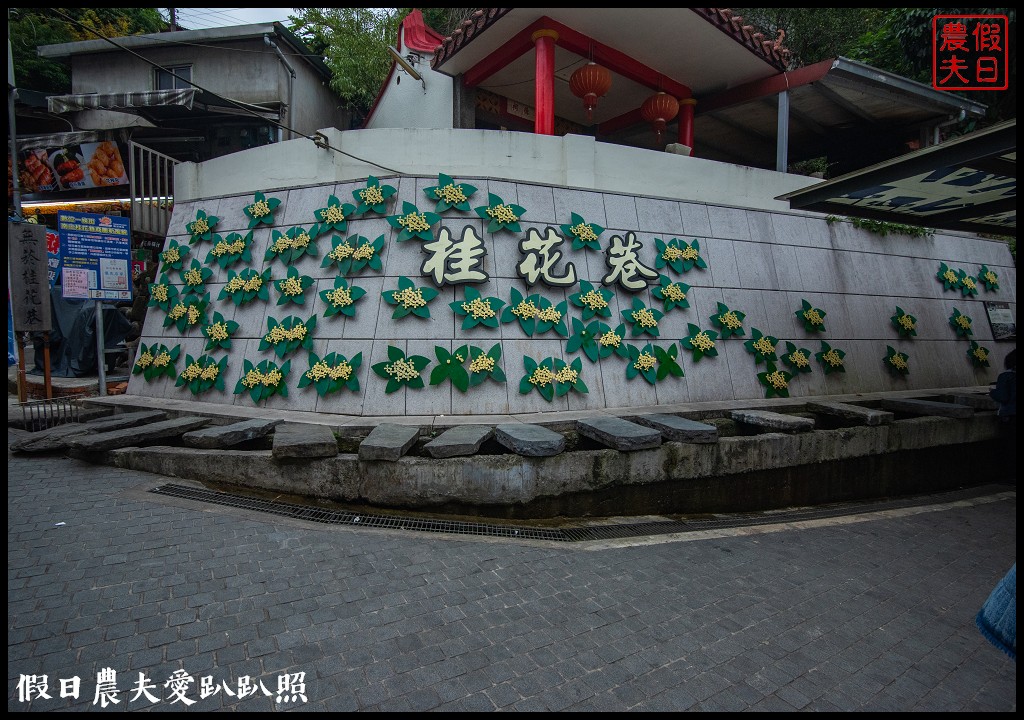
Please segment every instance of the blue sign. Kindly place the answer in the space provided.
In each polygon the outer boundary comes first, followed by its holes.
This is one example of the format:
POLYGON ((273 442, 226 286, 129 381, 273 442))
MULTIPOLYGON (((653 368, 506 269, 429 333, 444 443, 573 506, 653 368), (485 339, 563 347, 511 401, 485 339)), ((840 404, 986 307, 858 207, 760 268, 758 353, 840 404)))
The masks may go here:
POLYGON ((132 300, 130 237, 130 218, 86 213, 58 212, 58 227, 60 242, 62 291, 65 298, 108 300, 132 300))

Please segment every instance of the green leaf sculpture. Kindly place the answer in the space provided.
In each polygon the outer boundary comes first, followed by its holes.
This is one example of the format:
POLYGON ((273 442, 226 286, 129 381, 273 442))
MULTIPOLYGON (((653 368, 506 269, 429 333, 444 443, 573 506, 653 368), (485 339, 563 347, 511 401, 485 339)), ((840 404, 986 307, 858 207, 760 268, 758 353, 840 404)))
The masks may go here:
POLYGON ((822 366, 826 375, 836 372, 847 372, 844 364, 845 352, 837 348, 832 348, 826 341, 821 341, 821 348, 819 352, 815 353, 815 357, 822 366))
POLYGON ((189 244, 191 245, 201 241, 211 241, 214 237, 214 230, 219 221, 219 217, 207 215, 206 210, 198 209, 196 219, 186 224, 186 232, 190 235, 189 244))
POLYGON ((383 234, 372 242, 363 236, 353 235, 343 240, 339 235, 331 238, 332 250, 325 255, 321 267, 325 268, 334 263, 337 267, 338 273, 342 275, 355 274, 361 271, 365 266, 379 272, 383 269, 380 254, 385 242, 383 234))
POLYGON ((308 369, 301 377, 297 387, 301 389, 312 385, 320 398, 344 389, 359 393, 360 388, 357 372, 362 360, 362 352, 358 353, 350 360, 341 354, 332 352, 321 358, 311 351, 308 356, 308 369))
POLYGON ((998 275, 987 267, 987 265, 982 265, 979 271, 978 276, 979 281, 984 284, 987 291, 995 292, 999 290, 998 275))
POLYGON ((916 327, 917 318, 907 313, 900 307, 896 306, 896 312, 890 319, 893 326, 897 329, 899 336, 904 337, 909 337, 916 336, 917 332, 916 327))
POLYGON ((285 361, 279 368, 272 360, 264 360, 255 365, 249 359, 243 359, 243 372, 234 389, 234 394, 248 394, 254 403, 259 403, 277 394, 284 398, 288 396, 286 379, 290 371, 290 360, 285 361))
POLYGON ((506 377, 498 363, 501 357, 501 346, 499 342, 485 352, 482 348, 470 345, 468 349, 470 358, 469 373, 469 386, 474 387, 482 383, 488 378, 499 383, 506 383, 506 377))
POLYGON ((191 262, 190 266, 187 270, 183 268, 180 272, 180 276, 184 284, 184 291, 193 293, 203 290, 207 281, 212 277, 213 271, 208 268, 203 266, 197 259, 193 258, 191 262))
POLYGON ((977 280, 974 277, 969 275, 963 269, 959 269, 957 274, 958 278, 958 283, 964 297, 971 297, 978 294, 977 280))
POLYGON ((514 233, 521 233, 520 221, 526 210, 517 204, 506 204, 501 197, 492 193, 488 193, 488 205, 475 208, 475 212, 483 219, 489 221, 487 231, 492 234, 504 229, 514 233))
POLYGON ((711 357, 715 357, 719 354, 715 342, 718 338, 718 332, 711 330, 702 330, 696 324, 688 323, 688 329, 689 335, 680 341, 680 345, 685 349, 691 352, 693 361, 696 362, 706 356, 711 357))
POLYGON ((392 319, 400 319, 410 314, 423 318, 430 318, 429 303, 439 294, 438 290, 426 286, 417 288, 411 279, 401 275, 398 279, 398 290, 382 291, 382 296, 387 303, 396 307, 392 315, 392 319))
POLYGON ((972 319, 968 316, 960 313, 955 307, 952 314, 949 318, 949 323, 954 329, 957 336, 967 338, 973 334, 972 323, 972 319))
POLYGON ((258 348, 261 352, 271 348, 279 358, 283 358, 301 346, 308 351, 312 351, 313 341, 312 333, 316 326, 317 315, 312 315, 307 322, 296 316, 290 316, 279 322, 278 320, 272 317, 267 317, 268 331, 261 339, 258 348))
POLYGON ((688 272, 695 267, 705 270, 708 266, 700 254, 699 240, 694 239, 691 244, 674 237, 667 243, 659 238, 655 238, 655 243, 657 254, 655 266, 658 270, 669 267, 678 274, 688 272))
POLYGON ((975 368, 990 367, 989 358, 990 353, 987 349, 981 346, 975 341, 971 339, 971 344, 967 351, 967 355, 975 368))
POLYGON ((614 296, 613 292, 600 287, 596 287, 588 281, 580 280, 580 291, 569 296, 569 301, 575 306, 583 310, 582 319, 585 322, 595 317, 611 318, 612 315, 609 302, 614 296))
POLYGON ((940 263, 939 269, 936 278, 942 282, 944 286, 944 290, 956 290, 960 289, 960 281, 957 272, 950 268, 944 263, 940 263))
POLYGON ((466 285, 464 289, 464 300, 451 302, 449 305, 456 315, 463 317, 462 330, 468 330, 479 325, 491 328, 499 328, 499 313, 506 303, 496 297, 482 297, 474 287, 466 285))
POLYGON ((766 389, 765 398, 780 397, 789 398, 789 384, 793 377, 793 374, 785 370, 778 370, 774 362, 768 361, 766 370, 757 374, 758 380, 766 389))
POLYGON ((432 227, 441 220, 440 216, 432 212, 420 212, 416 205, 404 200, 402 213, 386 217, 387 221, 391 226, 400 231, 395 241, 402 242, 412 239, 427 241, 433 240, 432 227))
POLYGON ((228 270, 228 281, 218 296, 218 300, 230 299, 236 306, 241 306, 258 299, 265 302, 269 300, 269 286, 272 280, 270 267, 260 273, 251 268, 247 268, 237 274, 232 270, 228 270))
POLYGON ((372 366, 373 371, 379 376, 387 380, 384 393, 389 394, 398 390, 404 386, 411 389, 419 389, 424 387, 424 383, 420 374, 430 362, 428 358, 418 355, 412 355, 407 357, 401 349, 388 345, 388 361, 377 363, 372 366))
POLYGON ((251 262, 251 246, 254 234, 250 230, 245 236, 235 233, 231 233, 223 240, 216 242, 213 249, 209 252, 205 260, 208 265, 215 262, 222 268, 227 268, 239 262, 247 264, 251 262))
POLYGON ((274 221, 274 214, 281 202, 278 198, 268 198, 261 192, 256 192, 254 196, 254 201, 243 208, 243 213, 248 219, 248 228, 252 229, 262 224, 270 226, 274 221))
POLYGON ((745 317, 745 313, 735 310, 730 310, 724 303, 717 303, 718 313, 709 317, 712 324, 720 328, 722 340, 726 339, 734 335, 738 337, 745 334, 742 323, 745 317))
POLYGON ((590 392, 581 377, 582 363, 580 358, 575 358, 569 366, 559 358, 548 357, 538 363, 528 356, 524 356, 524 366, 527 372, 520 381, 519 390, 521 394, 527 394, 535 389, 546 401, 551 402, 555 396, 560 397, 572 390, 584 394, 590 392))
POLYGON ((468 200, 476 193, 477 188, 467 183, 456 183, 451 177, 442 173, 438 173, 438 185, 424 188, 423 192, 430 201, 435 202, 434 213, 442 213, 452 208, 466 212, 472 211, 468 200))
POLYGON ((501 315, 501 323, 508 323, 517 321, 525 334, 532 337, 536 328, 540 301, 538 293, 525 297, 513 286, 510 290, 511 301, 504 309, 501 315))
POLYGON ((886 366, 891 371, 898 375, 907 375, 909 372, 909 356, 905 353, 901 353, 891 346, 887 346, 887 354, 883 360, 886 366))
POLYGON ((774 362, 778 360, 776 350, 779 340, 772 336, 763 334, 757 327, 751 329, 751 338, 745 341, 744 345, 747 350, 755 356, 755 365, 770 362, 774 362))
POLYGON ((557 334, 563 337, 569 335, 566 323, 567 301, 563 301, 555 305, 545 297, 537 295, 537 309, 535 333, 539 335, 554 329, 557 334))
POLYGON ((177 378, 177 372, 174 365, 180 354, 180 345, 169 348, 163 344, 155 343, 147 347, 144 343, 140 343, 139 355, 132 369, 134 375, 142 374, 147 382, 160 377, 177 378))
POLYGON ((668 351, 648 343, 642 348, 632 345, 627 345, 628 359, 626 366, 626 377, 628 381, 639 375, 652 385, 668 376, 681 377, 685 374, 678 363, 678 348, 673 342, 668 351))
POLYGON ((189 328, 199 326, 205 323, 206 317, 206 310, 210 300, 210 293, 205 293, 201 296, 192 294, 180 296, 176 304, 170 308, 164 320, 163 327, 175 326, 179 333, 184 334, 189 328))
POLYGON ((632 308, 621 311, 621 315, 631 327, 631 335, 635 337, 643 334, 659 337, 658 323, 664 315, 661 311, 646 306, 639 298, 634 297, 632 301, 632 308))
POLYGON ((563 233, 572 239, 572 250, 588 249, 600 252, 601 248, 599 240, 599 236, 604 232, 605 228, 595 224, 586 222, 583 217, 572 211, 570 223, 560 226, 563 233))
POLYGON ((305 301, 305 293, 314 283, 312 277, 299 274, 298 270, 293 266, 289 266, 287 277, 272 282, 280 295, 277 305, 293 304, 304 305, 305 301))
POLYGON ((797 347, 794 343, 786 341, 786 350, 781 359, 784 365, 792 369, 796 373, 808 373, 812 371, 810 360, 812 353, 809 349, 797 347))
POLYGON ((370 212, 381 214, 385 213, 388 200, 398 191, 392 185, 382 185, 376 176, 368 176, 366 187, 353 191, 353 197, 357 203, 354 213, 357 217, 370 212))
POLYGON ((826 314, 823 310, 813 307, 806 299, 801 299, 802 307, 793 313, 803 324, 805 330, 809 332, 817 331, 822 332, 825 330, 824 321, 826 314))
POLYGON ((149 292, 150 296, 147 305, 149 307, 158 307, 166 313, 170 308, 177 304, 177 300, 179 293, 178 289, 171 283, 166 273, 162 273, 159 282, 149 284, 149 292))
POLYGON ((314 224, 311 231, 313 235, 317 237, 329 231, 343 233, 347 231, 348 221, 356 212, 356 207, 348 203, 342 203, 335 195, 330 195, 327 206, 314 211, 314 224))
POLYGON ((181 245, 174 239, 170 239, 167 248, 159 254, 161 265, 161 272, 167 272, 171 270, 181 270, 185 260, 190 255, 190 247, 181 245))
POLYGON ((212 356, 204 354, 195 359, 190 355, 186 355, 185 368, 176 380, 176 387, 186 386, 192 394, 197 396, 207 392, 212 389, 224 391, 224 373, 227 367, 228 359, 226 355, 218 360, 212 356))
POLYGON ((336 277, 333 289, 321 291, 319 294, 327 308, 324 313, 324 317, 331 317, 339 314, 348 317, 355 317, 356 309, 355 303, 365 295, 365 290, 355 286, 350 286, 343 277, 336 277))
POLYGON ((666 313, 677 307, 684 309, 689 308, 688 295, 691 288, 687 284, 677 281, 672 281, 667 275, 659 275, 659 287, 654 288, 652 291, 653 296, 663 301, 664 307, 664 312, 666 313))
POLYGON ((218 312, 214 310, 213 319, 211 323, 203 325, 201 329, 203 335, 208 339, 204 350, 208 352, 219 349, 230 350, 231 344, 231 336, 238 330, 239 324, 232 320, 227 320, 218 312))
POLYGON ((466 392, 469 386, 469 374, 463 364, 469 356, 468 345, 463 345, 451 353, 439 346, 435 346, 435 355, 437 359, 437 363, 431 372, 429 382, 431 386, 438 385, 447 380, 451 381, 452 385, 462 392, 466 392))
POLYGON ((318 246, 312 234, 301 227, 295 225, 283 233, 277 230, 272 230, 272 241, 265 253, 264 260, 270 262, 276 259, 287 265, 291 265, 299 260, 304 254, 315 258, 319 256, 318 246))

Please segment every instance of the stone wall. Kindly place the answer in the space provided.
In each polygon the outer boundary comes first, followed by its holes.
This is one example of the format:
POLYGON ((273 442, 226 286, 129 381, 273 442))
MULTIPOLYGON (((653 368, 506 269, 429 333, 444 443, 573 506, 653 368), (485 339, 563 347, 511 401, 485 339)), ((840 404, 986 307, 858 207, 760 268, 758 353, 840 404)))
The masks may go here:
MULTIPOLYGON (((272 396, 267 407, 360 416, 491 415, 646 406, 766 397, 757 373, 767 370, 744 345, 757 331, 777 339, 780 358, 788 341, 811 351, 811 372, 794 375, 789 386, 790 397, 984 385, 993 382, 1012 344, 993 342, 983 300, 1007 302, 1015 317, 1016 270, 1005 243, 963 235, 883 236, 807 214, 773 212, 474 177, 455 178, 478 189, 468 202, 472 208, 487 205, 489 192, 523 209, 519 232, 488 232, 488 223, 475 213, 448 209, 431 229, 434 238, 446 227, 457 242, 469 226, 486 252, 478 269, 489 278, 481 284, 436 286, 422 269, 431 256, 418 238, 397 242, 398 230, 386 221, 411 201, 421 212, 435 209, 422 190, 438 185, 438 177, 380 176, 380 184, 396 187, 384 214, 368 213, 349 221, 345 232, 328 231, 316 239, 318 257, 304 256, 294 264, 300 274, 315 279, 302 305, 277 305, 281 293, 271 287, 268 300, 240 306, 218 299, 229 272, 206 260, 211 242, 194 243, 185 266, 195 257, 210 270, 208 320, 215 310, 239 324, 229 350, 209 354, 228 358, 224 392, 214 390, 194 398, 203 402, 253 406, 249 393, 233 394, 246 360, 284 362, 258 345, 268 330, 267 318, 316 317, 313 352, 363 356, 356 374, 360 391, 341 390, 321 398, 312 387, 296 387, 309 366, 305 349, 289 354, 288 397, 272 396), (570 238, 550 249, 562 255, 550 268, 551 277, 564 275, 571 262, 578 278, 613 292, 609 318, 595 318, 616 329, 635 299, 665 314, 657 323, 658 336, 633 336, 627 322, 623 342, 642 348, 648 343, 669 352, 674 345, 684 377, 666 377, 651 385, 641 374, 627 380, 627 361, 615 355, 593 363, 581 352, 568 352, 569 339, 552 330, 529 336, 516 321, 466 329, 449 304, 463 301, 466 287, 510 305, 513 291, 565 304, 567 334, 583 313, 568 298, 580 292, 579 282, 567 289, 523 282, 517 268, 528 254, 519 245, 535 229, 540 239, 570 223, 572 212, 602 228, 599 251, 572 248, 570 238), (381 272, 366 268, 346 279, 366 291, 352 317, 323 315, 328 308, 319 293, 334 288, 337 267, 320 267, 335 237, 385 238, 381 272), (689 286, 688 307, 667 310, 651 286, 633 294, 619 284, 601 285, 610 272, 606 251, 615 237, 628 240, 631 232, 642 246, 636 259, 660 274, 689 286), (506 383, 486 380, 462 393, 448 381, 429 385, 439 346, 448 354, 467 344, 486 350, 499 345, 506 383), (572 390, 547 402, 536 389, 520 394, 525 355, 535 362, 554 357, 568 364, 580 358, 587 394, 572 390), (696 361, 678 342, 690 334, 688 327, 720 331, 710 320, 720 303, 743 314, 744 335, 716 341, 717 356, 696 361), (426 387, 385 392, 388 383, 371 366, 388 360, 388 346, 431 361, 421 374, 426 387), (382 300, 382 292, 397 290, 400 276, 440 292, 428 305, 430 317, 392 318, 395 307, 382 300), (975 276, 984 264, 999 276, 999 290, 968 296, 945 288, 936 276, 941 263, 975 276), (655 239, 696 242, 707 267, 676 273, 669 267, 657 269, 655 239), (969 340, 958 337, 948 321, 955 309, 973 319, 973 338, 991 353, 989 368, 974 368, 968 356, 969 340), (845 352, 845 372, 828 373, 814 357, 824 342, 845 352), (825 313, 825 332, 808 332, 796 314, 804 300, 825 313), (891 322, 897 306, 917 318, 915 337, 901 337, 891 322), (884 366, 888 345, 909 356, 909 374, 897 375, 884 366)), ((231 266, 231 270, 271 268, 273 280, 285 278, 287 265, 263 259, 274 234, 297 226, 308 231, 333 194, 343 203, 354 203, 353 192, 367 186, 365 181, 266 190, 266 196, 281 200, 272 225, 254 229, 250 263, 231 266)), ((243 208, 254 201, 251 193, 176 204, 168 240, 189 247, 186 227, 201 211, 220 219, 214 231, 222 237, 249 231, 243 208)), ((202 356, 206 340, 197 326, 180 334, 175 326, 164 327, 165 311, 150 307, 141 343, 182 347, 175 369, 182 372, 186 355, 202 356)), ((188 390, 166 377, 149 381, 134 375, 127 393, 192 400, 188 390)), ((167 275, 179 289, 184 284, 177 270, 167 275)))

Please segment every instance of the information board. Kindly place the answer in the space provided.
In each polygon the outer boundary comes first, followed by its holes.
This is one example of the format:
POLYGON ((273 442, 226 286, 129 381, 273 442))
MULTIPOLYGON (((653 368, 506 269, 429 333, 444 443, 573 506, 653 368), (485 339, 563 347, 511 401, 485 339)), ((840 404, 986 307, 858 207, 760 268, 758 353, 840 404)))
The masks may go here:
POLYGON ((130 218, 87 213, 61 212, 57 214, 62 260, 62 291, 65 298, 105 300, 132 300, 130 237, 130 218))

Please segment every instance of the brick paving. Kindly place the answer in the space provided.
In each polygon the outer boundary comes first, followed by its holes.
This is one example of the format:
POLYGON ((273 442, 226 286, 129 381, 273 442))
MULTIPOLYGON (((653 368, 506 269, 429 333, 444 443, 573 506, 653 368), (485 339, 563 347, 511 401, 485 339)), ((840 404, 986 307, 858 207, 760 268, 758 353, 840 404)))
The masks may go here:
POLYGON ((975 500, 796 525, 739 529, 682 537, 571 545, 327 526, 147 493, 168 478, 54 457, 8 455, 8 710, 94 709, 98 672, 115 670, 116 710, 517 711, 1016 711, 1016 664, 983 639, 972 620, 988 593, 1015 560, 1016 489, 975 500), (279 684, 301 673, 306 701, 279 703, 279 684), (46 677, 48 698, 19 698, 22 676, 46 677), (81 678, 78 698, 61 697, 61 679, 81 678), (257 692, 240 700, 239 683, 247 680, 257 692), (136 691, 141 674, 157 703, 136 691), (186 688, 175 697, 175 673, 186 688))

